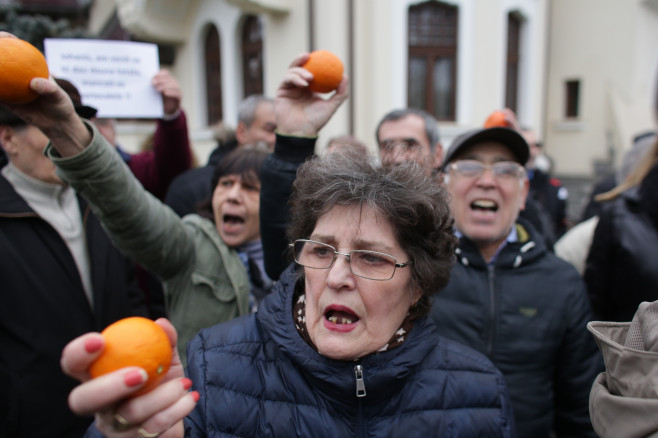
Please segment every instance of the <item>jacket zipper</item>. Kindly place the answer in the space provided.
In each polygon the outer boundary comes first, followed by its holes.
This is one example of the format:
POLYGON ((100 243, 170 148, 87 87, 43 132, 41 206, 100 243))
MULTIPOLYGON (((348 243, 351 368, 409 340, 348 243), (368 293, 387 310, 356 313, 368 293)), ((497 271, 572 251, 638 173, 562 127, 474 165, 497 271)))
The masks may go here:
POLYGON ((354 371, 356 380, 356 398, 366 397, 366 392, 364 380, 363 375, 363 369, 362 365, 358 364, 354 367, 354 371))
POLYGON ((488 336, 486 351, 487 351, 487 355, 490 359, 492 356, 494 347, 495 331, 496 303, 494 281, 495 277, 494 272, 494 265, 488 265, 487 268, 488 275, 489 297, 490 304, 488 336))
POLYGON ((367 437, 367 430, 363 405, 366 392, 364 378, 364 371, 361 364, 354 365, 354 373, 356 381, 356 392, 357 402, 356 425, 357 423, 356 431, 358 437, 367 437))

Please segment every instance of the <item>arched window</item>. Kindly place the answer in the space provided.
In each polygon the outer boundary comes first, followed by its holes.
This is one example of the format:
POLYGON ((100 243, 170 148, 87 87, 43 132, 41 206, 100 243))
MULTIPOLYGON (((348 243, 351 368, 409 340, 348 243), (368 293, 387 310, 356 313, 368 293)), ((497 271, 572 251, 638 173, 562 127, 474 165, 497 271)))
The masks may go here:
POLYGON ((252 94, 263 94, 263 57, 262 28, 260 20, 257 16, 248 15, 243 23, 242 36, 242 57, 244 96, 248 96, 252 94))
POLYGON ((214 25, 210 25, 206 32, 204 44, 205 62, 206 98, 207 108, 207 125, 215 124, 223 118, 222 106, 221 67, 221 63, 220 40, 218 30, 214 25))
POLYGON ((515 12, 510 12, 508 16, 507 49, 506 89, 505 94, 505 106, 516 112, 518 111, 518 90, 519 72, 520 50, 520 40, 522 19, 519 14, 515 12))
POLYGON ((457 66, 458 20, 458 8, 453 6, 434 1, 429 1, 409 7, 408 26, 409 37, 408 92, 408 106, 423 109, 434 115, 440 121, 454 121, 456 113, 457 66))

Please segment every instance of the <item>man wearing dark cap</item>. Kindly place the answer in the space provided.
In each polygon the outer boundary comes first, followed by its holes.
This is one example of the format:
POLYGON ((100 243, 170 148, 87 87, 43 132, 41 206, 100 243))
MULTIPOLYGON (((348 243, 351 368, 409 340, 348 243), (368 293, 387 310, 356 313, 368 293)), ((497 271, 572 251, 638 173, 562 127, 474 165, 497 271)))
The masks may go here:
POLYGON ((591 318, 590 306, 583 282, 576 270, 547 250, 544 240, 529 222, 518 215, 525 206, 529 183, 524 166, 529 157, 529 146, 518 132, 509 128, 495 127, 470 131, 455 139, 443 162, 444 182, 451 195, 451 206, 460 243, 456 253, 457 259, 447 288, 436 295, 431 314, 441 334, 478 350, 489 357, 505 377, 514 411, 519 437, 579 436, 595 437, 588 414, 588 398, 591 385, 602 365, 600 357, 586 330, 586 324, 591 318))
MULTIPOLYGON (((0 143, 9 161, 0 170, 0 318, 0 383, 0 437, 82 437, 92 418, 76 417, 67 406, 68 393, 76 386, 76 382, 62 374, 59 364, 62 349, 71 339, 90 331, 99 331, 116 320, 130 315, 146 315, 143 297, 134 280, 134 266, 116 250, 85 202, 56 175, 54 165, 43 153, 49 139, 40 131, 0 105, 0 143)), ((76 108, 80 115, 90 116, 88 109, 79 104, 76 108)))

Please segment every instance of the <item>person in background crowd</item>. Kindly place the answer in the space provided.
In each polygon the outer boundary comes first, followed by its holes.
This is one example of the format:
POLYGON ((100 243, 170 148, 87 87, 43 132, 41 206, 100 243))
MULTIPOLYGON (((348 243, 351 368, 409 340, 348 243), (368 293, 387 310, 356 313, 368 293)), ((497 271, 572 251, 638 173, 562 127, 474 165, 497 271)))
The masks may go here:
POLYGON ((649 152, 623 182, 614 189, 597 197, 598 202, 604 202, 594 234, 588 256, 584 275, 595 318, 608 321, 629 321, 642 301, 655 301, 658 297, 658 140, 654 140, 654 144, 649 152))
MULTIPOLYGON (((80 417, 73 414, 67 404, 67 396, 77 383, 61 373, 60 365, 61 351, 69 340, 89 331, 99 331, 122 317, 148 315, 143 296, 134 278, 134 265, 117 251, 87 204, 72 187, 64 183, 55 173, 55 165, 42 153, 50 139, 36 126, 0 105, 0 143, 8 161, 0 171, 0 274, 3 283, 0 289, 0 378, 3 388, 0 392, 0 437, 40 438, 45 437, 80 438, 92 420, 90 416, 80 417)), ((75 108, 82 117, 94 116, 94 110, 81 104, 78 95, 72 95, 77 104, 75 108)))
MULTIPOLYGON (((261 232, 265 257, 265 266, 269 277, 276 280, 288 265, 285 231, 288 225, 288 211, 285 207, 289 199, 292 185, 298 168, 303 161, 314 155, 314 143, 302 145, 293 144, 291 150, 277 149, 266 161, 263 170, 263 195, 261 199, 261 232)), ((409 108, 394 110, 386 114, 379 122, 375 133, 381 161, 386 167, 408 161, 419 163, 430 175, 435 173, 441 163, 443 151, 439 138, 439 133, 436 119, 425 111, 409 108)))
POLYGON ((206 166, 189 170, 172 182, 164 201, 181 217, 193 213, 197 213, 199 205, 204 202, 211 196, 212 188, 209 184, 215 166, 229 153, 235 148, 246 145, 251 145, 262 142, 272 149, 274 144, 276 124, 274 116, 274 108, 272 99, 261 95, 252 95, 243 100, 238 107, 238 122, 233 136, 218 139, 218 144, 211 154, 206 166))
POLYGON ((530 183, 530 188, 529 195, 544 207, 553 225, 553 234, 555 239, 558 239, 566 232, 570 225, 567 216, 568 191, 562 184, 560 180, 550 175, 550 167, 541 164, 547 160, 542 153, 540 145, 537 141, 535 133, 531 130, 526 128, 521 130, 522 135, 528 144, 530 149, 530 157, 526 166, 530 183))
MULTIPOLYGON (((553 246, 556 240, 555 230, 559 227, 549 213, 546 206, 532 192, 531 186, 525 203, 525 207, 520 213, 521 217, 531 222, 534 227, 544 238, 544 242, 549 250, 553 252, 553 246)), ((515 130, 523 135, 523 130, 513 110, 507 108, 492 112, 486 120, 484 124, 484 128, 497 127, 503 127, 515 130)), ((534 163, 532 156, 533 151, 531 149, 529 161, 534 163)), ((535 156, 541 156, 538 154, 539 148, 534 148, 535 156)), ((557 205, 560 202, 552 202, 557 205)), ((530 131, 525 129, 526 134, 530 131)))
POLYGON ((616 173, 597 182, 594 186, 588 202, 584 210, 581 219, 581 223, 593 217, 598 215, 602 207, 601 201, 597 201, 597 196, 614 189, 617 185, 621 184, 639 161, 648 151, 653 145, 656 139, 656 131, 649 131, 636 135, 633 139, 631 148, 624 153, 624 158, 621 165, 616 173))
MULTIPOLYGON (((594 215, 572 227, 555 243, 554 248, 556 255, 574 265, 580 274, 584 275, 587 257, 589 253, 595 230, 599 220, 598 215, 603 204, 598 200, 598 194, 592 200, 586 211, 592 212, 594 215), (591 206, 595 203, 595 207, 591 206)), ((633 146, 625 153, 623 161, 614 180, 625 181, 628 176, 645 157, 652 144, 647 142, 648 137, 644 137, 641 141, 634 141, 633 146)), ((598 188, 604 187, 601 184, 598 188)), ((610 187, 610 190, 615 187, 610 187)))
POLYGON ((424 166, 429 173, 436 173, 441 166, 443 154, 443 148, 440 141, 437 120, 430 114, 422 110, 414 108, 395 109, 383 116, 376 128, 376 139, 379 147, 380 159, 384 165, 391 165, 408 161, 416 162, 424 166))
POLYGON ((325 153, 330 153, 338 151, 341 152, 348 150, 357 150, 357 152, 366 156, 370 154, 367 146, 361 141, 355 137, 351 135, 341 135, 329 139, 325 148, 325 153))
POLYGON ((171 182, 179 175, 191 168, 192 158, 185 112, 181 109, 182 92, 179 83, 168 70, 162 69, 152 78, 151 83, 155 90, 162 95, 164 116, 157 120, 157 125, 153 137, 153 148, 134 154, 129 154, 117 143, 116 134, 116 119, 109 118, 90 118, 98 128, 100 133, 115 147, 134 175, 147 190, 159 199, 163 199, 171 182))
POLYGON ((592 317, 584 283, 574 268, 551 253, 531 223, 518 215, 527 202, 529 183, 524 167, 529 157, 529 146, 517 131, 502 126, 468 131, 454 140, 444 159, 444 183, 451 197, 450 208, 454 216, 456 233, 460 240, 456 251, 457 261, 445 290, 435 296, 430 314, 441 335, 473 348, 488 356, 504 375, 509 390, 519 436, 531 438, 557 436, 595 437, 587 412, 589 387, 601 367, 600 357, 584 326, 592 317))

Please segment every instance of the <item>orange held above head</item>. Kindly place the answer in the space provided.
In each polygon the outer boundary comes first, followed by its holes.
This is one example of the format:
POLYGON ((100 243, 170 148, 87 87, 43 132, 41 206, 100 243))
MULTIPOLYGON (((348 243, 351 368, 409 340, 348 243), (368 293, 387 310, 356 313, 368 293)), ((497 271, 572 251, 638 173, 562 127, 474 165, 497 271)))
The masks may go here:
POLYGON ((144 394, 155 388, 165 376, 170 367, 173 347, 165 331, 152 320, 141 317, 128 317, 113 323, 103 330, 101 334, 105 340, 105 347, 102 353, 91 365, 89 369, 91 377, 95 378, 128 366, 135 366, 143 368, 148 376, 145 386, 131 396, 144 394))
POLYGON ((303 67, 313 74, 314 78, 309 85, 309 89, 314 92, 321 93, 327 93, 336 89, 342 80, 344 68, 342 61, 334 54, 325 50, 318 50, 310 53, 310 57, 303 67))
POLYGON ((49 78, 49 72, 46 60, 42 53, 35 47, 26 41, 16 38, 0 38, 0 85, 0 101, 12 104, 24 104, 35 100, 38 96, 30 87, 31 80, 36 77, 49 78))

